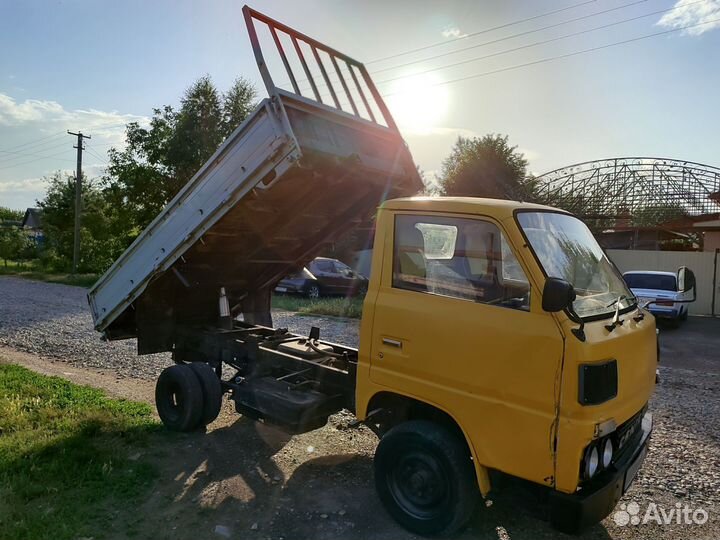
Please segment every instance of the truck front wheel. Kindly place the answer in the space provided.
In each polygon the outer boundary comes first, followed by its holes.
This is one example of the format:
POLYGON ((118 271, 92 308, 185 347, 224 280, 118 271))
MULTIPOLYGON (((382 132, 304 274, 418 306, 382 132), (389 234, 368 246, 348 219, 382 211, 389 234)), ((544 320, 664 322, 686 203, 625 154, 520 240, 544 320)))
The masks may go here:
POLYGON ((157 411, 164 425, 172 430, 184 432, 193 430, 199 425, 203 412, 203 390, 199 380, 189 365, 174 365, 164 369, 157 380, 155 394, 157 411))
POLYGON ((380 498, 390 515, 405 528, 419 535, 450 535, 462 529, 468 522, 476 508, 479 497, 472 461, 466 444, 444 426, 428 421, 418 420, 405 422, 393 428, 384 435, 377 448, 374 461, 376 489, 380 498))

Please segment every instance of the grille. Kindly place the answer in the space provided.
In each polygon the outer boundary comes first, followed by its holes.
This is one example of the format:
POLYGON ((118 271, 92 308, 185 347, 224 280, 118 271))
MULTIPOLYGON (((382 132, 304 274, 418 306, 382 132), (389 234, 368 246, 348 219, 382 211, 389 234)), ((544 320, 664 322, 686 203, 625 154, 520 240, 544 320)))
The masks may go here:
POLYGON ((636 445, 642 434, 641 426, 643 417, 647 409, 647 404, 644 408, 616 429, 613 442, 617 448, 615 461, 620 462, 625 458, 636 445))

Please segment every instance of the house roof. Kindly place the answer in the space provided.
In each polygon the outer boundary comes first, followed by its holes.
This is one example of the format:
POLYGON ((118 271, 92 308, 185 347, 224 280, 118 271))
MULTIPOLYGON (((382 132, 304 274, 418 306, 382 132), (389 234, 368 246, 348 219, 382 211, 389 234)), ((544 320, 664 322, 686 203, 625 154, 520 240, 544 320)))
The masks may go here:
POLYGON ((42 228, 42 210, 38 208, 27 208, 27 209, 23 218, 21 226, 24 228, 38 229, 42 228))

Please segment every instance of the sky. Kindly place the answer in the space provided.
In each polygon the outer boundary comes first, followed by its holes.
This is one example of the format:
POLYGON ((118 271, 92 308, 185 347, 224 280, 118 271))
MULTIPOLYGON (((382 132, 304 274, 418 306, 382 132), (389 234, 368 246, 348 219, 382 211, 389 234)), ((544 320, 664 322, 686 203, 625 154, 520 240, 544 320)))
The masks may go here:
MULTIPOLYGON (((433 179, 458 136, 507 135, 529 161, 529 171, 538 174, 583 161, 620 156, 657 156, 720 165, 720 0, 480 0, 454 1, 406 0, 256 0, 251 6, 365 63, 386 101, 417 163, 433 179)), ((75 171, 75 140, 66 130, 90 135, 84 155, 84 173, 92 178, 103 174, 109 147, 122 146, 127 122, 147 123, 155 107, 178 105, 185 89, 199 77, 208 74, 223 91, 240 75, 255 83, 261 96, 266 95, 247 36, 239 2, 224 0, 23 1, 0 0, 0 171, 0 205, 23 210, 43 197, 46 176, 57 170, 75 171)))

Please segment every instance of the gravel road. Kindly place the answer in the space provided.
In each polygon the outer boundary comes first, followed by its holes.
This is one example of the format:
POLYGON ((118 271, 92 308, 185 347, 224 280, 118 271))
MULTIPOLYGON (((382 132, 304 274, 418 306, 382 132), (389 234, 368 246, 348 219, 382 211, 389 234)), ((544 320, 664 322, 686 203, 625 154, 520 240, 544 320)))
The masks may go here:
MULTIPOLYGON (((691 318, 683 328, 661 332, 661 348, 667 360, 661 364, 661 381, 651 402, 656 421, 650 453, 633 487, 622 500, 617 510, 634 510, 633 501, 639 505, 641 519, 652 502, 664 513, 679 508, 703 509, 710 515, 707 524, 689 525, 674 523, 667 525, 648 524, 617 526, 612 516, 582 536, 586 538, 720 539, 720 357, 720 320, 691 318)), ((281 520, 274 526, 260 524, 265 533, 253 537, 293 537, 411 538, 387 520, 372 495, 370 460, 376 440, 366 429, 347 434, 338 431, 336 418, 328 427, 290 439, 274 458, 278 463, 290 506, 308 506, 301 521, 281 520), (287 489, 303 477, 298 471, 307 471, 308 462, 302 456, 312 448, 325 449, 327 468, 319 462, 306 481, 324 487, 314 493, 335 510, 316 516, 304 497, 307 484, 298 487, 297 498, 287 489), (339 522, 352 524, 329 528, 331 519, 347 513, 339 522), (340 465, 332 460, 345 453, 340 465), (342 505, 335 504, 333 497, 342 498, 342 505), (343 481, 342 470, 350 475, 343 481), (356 496, 348 496, 347 487, 356 496)), ((78 368, 109 370, 119 379, 153 380, 170 361, 168 354, 136 357, 134 341, 103 342, 92 328, 84 289, 0 276, 0 346, 67 362, 78 368)), ((490 508, 486 509, 462 538, 553 538, 557 535, 529 509, 518 510, 512 486, 508 495, 501 488, 490 508)), ((305 334, 313 324, 322 328, 322 338, 341 343, 357 345, 358 322, 324 317, 298 316, 289 312, 274 312, 275 325, 305 334)), ((223 437, 240 437, 229 421, 196 443, 212 449, 213 436, 219 439, 217 461, 221 462, 228 443, 223 437)), ((169 506, 164 515, 171 516, 178 512, 177 506, 169 506)), ((227 515, 239 516, 237 505, 227 509, 227 515)), ((258 508, 253 509, 247 519, 256 519, 258 508)), ((239 464, 233 463, 233 474, 239 474, 239 464)), ((242 430, 256 429, 237 422, 242 430)), ((175 538, 186 537, 173 532, 175 538)))

